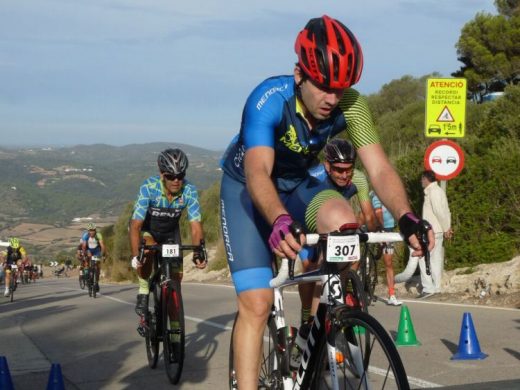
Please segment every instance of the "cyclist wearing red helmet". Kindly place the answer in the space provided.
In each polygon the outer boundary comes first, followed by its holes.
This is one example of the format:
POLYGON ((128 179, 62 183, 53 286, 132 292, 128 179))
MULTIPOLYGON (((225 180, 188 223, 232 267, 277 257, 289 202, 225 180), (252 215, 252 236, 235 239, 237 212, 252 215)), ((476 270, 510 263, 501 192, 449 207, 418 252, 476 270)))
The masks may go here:
MULTIPOLYGON (((235 366, 239 389, 257 389, 261 346, 264 328, 273 302, 273 291, 268 287, 272 274, 271 261, 273 252, 279 256, 294 258, 301 247, 289 231, 295 219, 289 212, 295 188, 306 183, 309 178, 308 169, 317 163, 318 153, 331 138, 344 131, 355 147, 376 192, 395 217, 399 218, 401 231, 415 249, 414 255, 422 254, 415 234, 421 229, 421 221, 412 212, 402 183, 381 147, 366 101, 352 86, 360 79, 363 65, 362 50, 353 33, 340 22, 327 16, 311 19, 297 37, 295 47, 298 60, 292 76, 280 76, 269 78, 258 85, 248 97, 243 111, 240 131, 228 148, 222 160, 223 175, 221 186, 221 222, 226 253, 236 290, 239 314, 234 335, 235 366)), ((315 225, 318 232, 324 233, 336 230, 344 224, 357 220, 347 200, 339 192, 327 191, 325 195, 319 194, 313 200, 316 211, 313 215, 314 221, 298 221, 308 226, 315 225)))

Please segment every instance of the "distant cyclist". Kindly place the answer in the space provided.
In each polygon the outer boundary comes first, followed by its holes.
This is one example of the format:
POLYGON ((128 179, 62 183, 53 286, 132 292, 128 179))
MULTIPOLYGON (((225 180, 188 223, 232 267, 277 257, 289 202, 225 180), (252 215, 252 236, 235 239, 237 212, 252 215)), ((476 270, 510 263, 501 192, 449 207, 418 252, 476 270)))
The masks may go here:
MULTIPOLYGON (((203 239, 203 231, 198 194, 196 187, 185 179, 188 162, 186 154, 181 149, 166 149, 160 153, 157 160, 160 175, 150 177, 141 185, 130 223, 130 241, 132 258, 131 262, 132 266, 137 272, 139 284, 139 288, 135 310, 138 315, 143 315, 148 306, 148 298, 149 292, 148 279, 151 275, 153 263, 153 253, 148 252, 145 257, 143 263, 139 262, 138 256, 141 237, 145 239, 146 245, 163 244, 170 240, 176 243, 181 243, 181 238, 179 222, 182 213, 186 208, 191 230, 191 237, 193 245, 199 245, 203 239)), ((192 260, 197 268, 202 269, 208 264, 203 252, 194 251, 192 260)), ((182 279, 183 268, 173 270, 177 278, 182 279)))
POLYGON ((13 237, 9 239, 9 245, 3 253, 2 252, 3 258, 5 277, 5 289, 4 296, 10 296, 9 288, 11 284, 16 282, 16 278, 20 275, 10 272, 13 264, 18 266, 27 259, 27 254, 25 249, 21 246, 18 238, 13 237))
MULTIPOLYGON (((81 242, 82 250, 86 253, 89 260, 93 256, 98 257, 100 260, 106 256, 106 247, 101 233, 97 231, 97 226, 93 223, 87 223, 87 231, 83 234, 81 238, 81 242)), ((100 263, 98 260, 96 263, 96 268, 97 280, 99 280, 100 270, 100 263)), ((97 282, 94 288, 99 292, 99 285, 97 282)))

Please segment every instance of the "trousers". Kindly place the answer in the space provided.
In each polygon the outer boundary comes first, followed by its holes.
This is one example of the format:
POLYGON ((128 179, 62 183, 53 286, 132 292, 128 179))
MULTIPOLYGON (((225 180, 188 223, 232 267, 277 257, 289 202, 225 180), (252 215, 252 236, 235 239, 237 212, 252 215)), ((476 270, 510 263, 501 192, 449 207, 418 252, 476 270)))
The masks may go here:
POLYGON ((411 279, 418 265, 419 265, 421 278, 422 291, 426 293, 441 293, 441 287, 442 275, 444 268, 444 258, 443 233, 435 233, 435 245, 430 254, 430 267, 431 275, 426 275, 426 266, 424 257, 414 257, 410 255, 406 268, 400 273, 395 276, 395 283, 400 283, 405 282, 411 279))

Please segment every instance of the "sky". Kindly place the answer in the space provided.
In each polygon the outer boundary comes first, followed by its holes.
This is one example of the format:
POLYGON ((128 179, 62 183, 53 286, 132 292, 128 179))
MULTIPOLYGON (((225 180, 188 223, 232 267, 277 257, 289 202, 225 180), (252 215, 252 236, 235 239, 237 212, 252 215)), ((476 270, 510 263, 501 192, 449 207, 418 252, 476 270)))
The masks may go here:
POLYGON ((460 68, 455 49, 462 27, 480 12, 496 13, 492 0, 317 0, 265 0, 261 1, 219 0, 164 1, 160 0, 3 0, 0 9, 0 146, 68 145, 101 143, 120 145, 161 141, 194 145, 214 150, 222 150, 239 129, 242 107, 251 90, 264 79, 274 75, 291 74, 295 63, 294 38, 310 18, 327 14, 341 21, 354 32, 363 49, 365 66, 361 80, 355 87, 363 94, 377 93, 383 85, 407 75, 418 77, 437 72, 446 77, 460 68))

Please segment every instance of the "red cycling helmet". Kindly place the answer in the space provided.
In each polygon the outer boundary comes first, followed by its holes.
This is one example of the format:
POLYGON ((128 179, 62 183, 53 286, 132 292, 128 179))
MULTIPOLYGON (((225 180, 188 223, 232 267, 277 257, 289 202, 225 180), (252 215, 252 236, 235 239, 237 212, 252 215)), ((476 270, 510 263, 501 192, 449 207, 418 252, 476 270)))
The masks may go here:
POLYGON ((298 57, 298 63, 300 67, 307 76, 318 84, 327 88, 338 89, 348 88, 358 82, 362 72, 363 64, 363 56, 361 47, 352 32, 340 22, 325 15, 319 18, 311 19, 297 37, 295 44, 295 50, 298 57))

